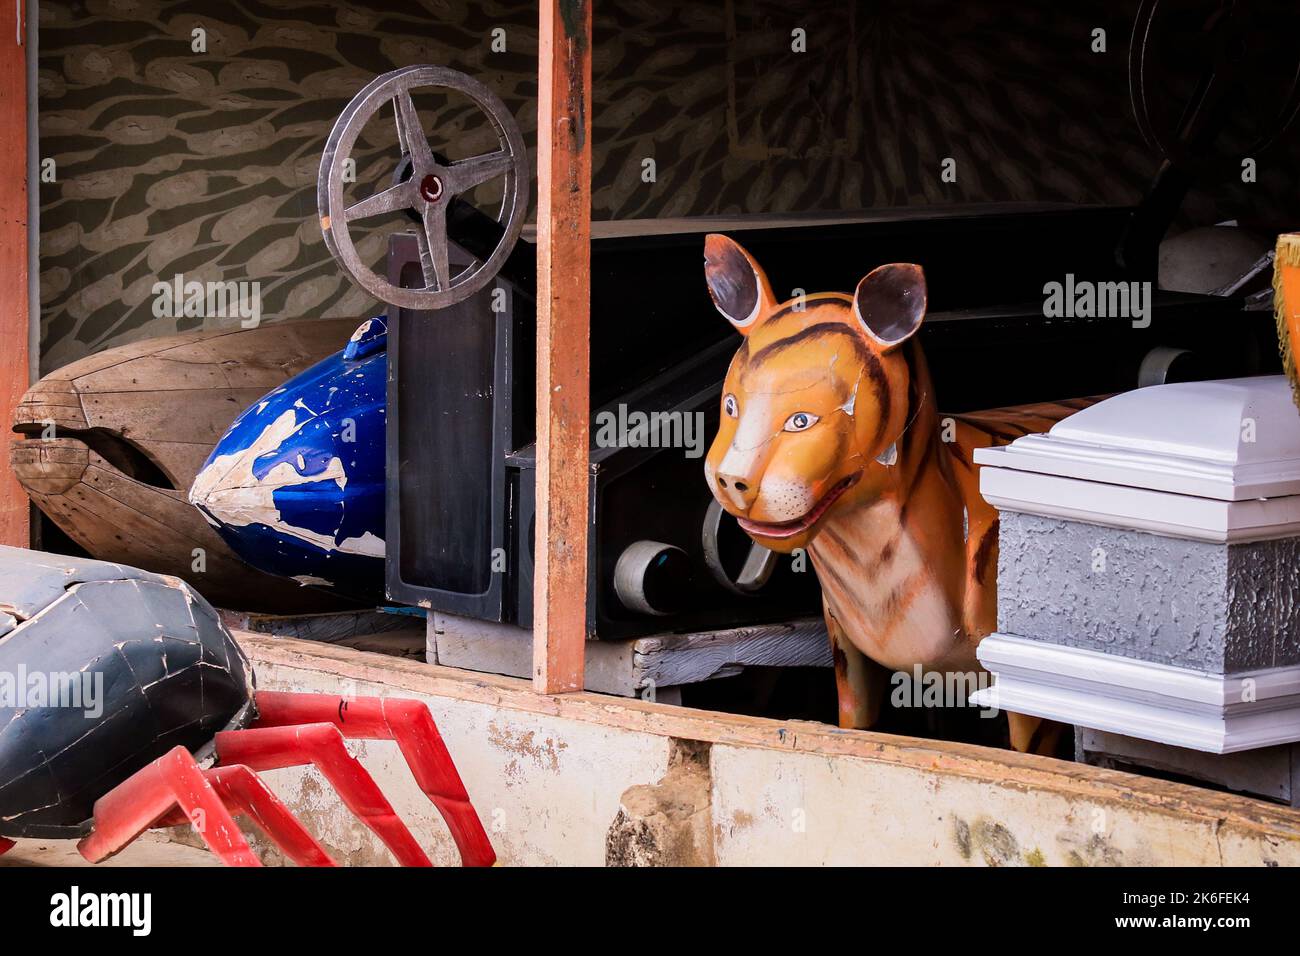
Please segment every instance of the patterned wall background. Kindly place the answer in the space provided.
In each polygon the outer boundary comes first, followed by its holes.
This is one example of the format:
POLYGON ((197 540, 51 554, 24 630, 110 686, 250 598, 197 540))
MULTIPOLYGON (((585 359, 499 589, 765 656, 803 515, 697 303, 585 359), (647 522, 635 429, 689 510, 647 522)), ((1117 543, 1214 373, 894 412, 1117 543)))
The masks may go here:
MULTIPOLYGON (((690 3, 596 0, 594 215, 603 218, 778 212, 1004 200, 1130 203, 1141 195, 1159 161, 1138 134, 1128 102, 1126 53, 1135 3, 1023 2, 700 0, 690 3), (1107 28, 1109 53, 1089 51, 1090 30, 1107 28), (958 160, 958 182, 939 181, 944 157, 958 160), (791 51, 791 29, 807 30, 807 53, 791 51), (656 159, 657 182, 642 182, 642 159, 656 159)), ((375 304, 341 277, 324 247, 315 218, 315 183, 321 150, 335 118, 355 92, 377 74, 407 64, 437 62, 475 75, 502 96, 532 144, 536 137, 536 7, 519 0, 40 0, 40 156, 54 160, 56 180, 41 184, 41 281, 43 372, 102 348, 197 326, 202 319, 155 318, 151 288, 159 279, 258 280, 265 321, 369 313, 375 304), (490 50, 495 27, 506 28, 507 52, 490 50), (196 26, 206 32, 206 53, 191 49, 196 26)), ((1284 195, 1294 217, 1293 163, 1261 166, 1259 184, 1194 195, 1184 212, 1193 223, 1277 211, 1265 197, 1284 195)), ((359 182, 386 178, 396 155, 381 135, 359 150, 359 182)), ((432 120, 453 138, 483 133, 464 113, 449 109, 432 120)), ((377 232, 359 244, 378 263, 384 238, 377 232)))

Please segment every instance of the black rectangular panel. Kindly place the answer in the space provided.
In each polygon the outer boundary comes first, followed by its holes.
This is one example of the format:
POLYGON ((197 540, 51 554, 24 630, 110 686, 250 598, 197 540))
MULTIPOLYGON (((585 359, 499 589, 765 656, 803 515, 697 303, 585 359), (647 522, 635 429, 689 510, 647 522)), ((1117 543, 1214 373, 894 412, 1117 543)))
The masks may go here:
POLYGON ((401 310, 398 321, 402 346, 397 355, 398 394, 406 413, 399 418, 399 519, 404 545, 400 554, 401 580, 426 587, 478 595, 488 590, 490 578, 493 450, 495 445, 493 395, 495 335, 491 316, 478 316, 482 303, 471 298, 436 315, 401 310))
MULTIPOLYGON (((504 458, 510 443, 510 397, 505 386, 509 364, 508 324, 513 320, 514 290, 503 279, 462 302, 435 312, 389 308, 387 588, 390 599, 500 621, 505 583, 505 512, 508 499, 504 458)), ((423 285, 415 236, 399 235, 390 240, 389 280, 407 287, 423 285)))

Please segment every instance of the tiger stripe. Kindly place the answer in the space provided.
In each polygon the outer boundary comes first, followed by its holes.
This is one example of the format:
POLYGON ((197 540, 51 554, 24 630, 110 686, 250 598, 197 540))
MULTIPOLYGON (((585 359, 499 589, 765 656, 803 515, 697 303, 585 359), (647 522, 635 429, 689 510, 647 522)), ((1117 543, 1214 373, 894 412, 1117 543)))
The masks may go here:
MULTIPOLYGON (((1043 431, 1100 398, 1078 398, 943 416, 957 424, 952 440, 944 441, 940 415, 934 410, 928 370, 918 345, 904 345, 909 374, 905 420, 912 423, 899 438, 896 470, 899 495, 890 517, 882 524, 882 503, 878 501, 830 517, 808 547, 830 606, 848 637, 869 657, 898 669, 959 665, 964 669, 979 668, 973 648, 995 625, 998 520, 995 510, 979 495, 974 449, 1005 444, 1025 435, 1043 431), (931 561, 935 548, 960 546, 964 552, 962 561, 931 561), (924 619, 943 633, 919 636, 906 631, 924 619), (934 603, 921 614, 908 614, 922 597, 934 603), (915 507, 927 501, 947 502, 947 507, 915 507), (913 564, 901 569, 909 553, 916 556, 913 564), (963 538, 963 514, 970 532, 963 538)), ((874 400, 884 409, 891 402, 885 377, 869 376, 874 400)))

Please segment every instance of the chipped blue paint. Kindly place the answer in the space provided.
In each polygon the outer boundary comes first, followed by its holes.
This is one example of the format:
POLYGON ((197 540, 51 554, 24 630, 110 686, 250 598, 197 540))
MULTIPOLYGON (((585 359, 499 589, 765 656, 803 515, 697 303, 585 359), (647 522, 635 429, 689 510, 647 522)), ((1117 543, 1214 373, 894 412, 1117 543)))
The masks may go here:
POLYGON ((361 324, 345 349, 327 358, 265 396, 238 417, 214 449, 195 480, 189 497, 241 559, 261 570, 370 601, 383 597, 386 330, 382 317, 361 324))

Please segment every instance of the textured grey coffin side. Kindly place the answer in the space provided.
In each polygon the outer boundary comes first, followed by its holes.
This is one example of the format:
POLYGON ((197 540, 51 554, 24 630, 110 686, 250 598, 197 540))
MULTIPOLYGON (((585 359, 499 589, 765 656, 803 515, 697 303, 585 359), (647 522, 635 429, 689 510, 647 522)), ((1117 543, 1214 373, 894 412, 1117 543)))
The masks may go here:
POLYGON ((1219 544, 1006 511, 1000 513, 999 550, 998 628, 1003 633, 1223 675, 1300 663, 1300 541, 1286 538, 1235 544, 1219 544))

